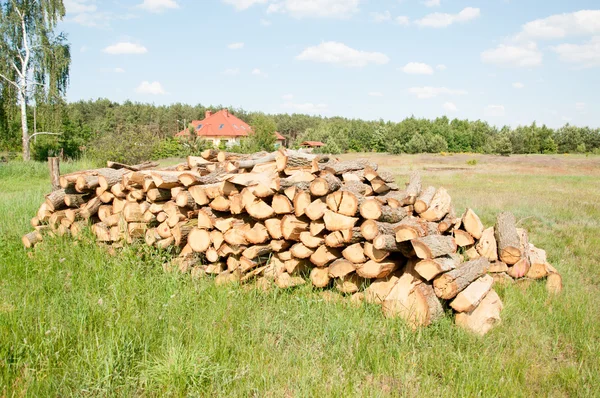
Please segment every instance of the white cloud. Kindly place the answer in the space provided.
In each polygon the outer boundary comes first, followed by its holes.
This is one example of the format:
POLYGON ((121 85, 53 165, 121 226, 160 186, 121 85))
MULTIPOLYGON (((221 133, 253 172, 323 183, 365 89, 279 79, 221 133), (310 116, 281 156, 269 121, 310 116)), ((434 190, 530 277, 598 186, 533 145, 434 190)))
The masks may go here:
POLYGON ((422 3, 427 7, 438 7, 441 5, 441 1, 439 0, 426 0, 422 3))
POLYGON ((263 77, 268 77, 268 74, 264 72, 260 69, 258 68, 254 68, 251 73, 253 75, 263 77))
POLYGON ((310 61, 322 63, 327 63, 339 65, 347 67, 363 67, 369 64, 383 65, 388 63, 389 59, 385 54, 378 52, 369 52, 353 49, 342 43, 330 41, 321 43, 317 46, 308 47, 300 54, 295 58, 302 61, 310 61))
POLYGON ((511 67, 533 67, 541 65, 543 57, 542 53, 538 49, 536 43, 531 42, 522 45, 516 44, 501 44, 494 49, 487 50, 481 53, 481 60, 485 63, 495 64, 500 66, 511 67))
POLYGON ((577 12, 558 14, 544 18, 535 20, 524 24, 521 31, 516 37, 518 39, 558 39, 565 38, 569 36, 578 36, 595 35, 600 34, 600 10, 582 10, 577 12))
POLYGON ((244 43, 242 42, 235 42, 237 43, 232 43, 227 46, 229 49, 233 50, 242 49, 244 47, 244 43))
POLYGON ((285 101, 290 101, 294 98, 293 94, 286 94, 282 96, 282 99, 287 100, 285 101))
POLYGON ((443 107, 444 110, 448 112, 457 112, 458 110, 457 106, 452 102, 445 102, 442 107, 443 107))
POLYGON ((578 102, 575 104, 575 108, 580 111, 585 110, 586 108, 586 103, 582 102, 578 102))
POLYGON ((263 26, 267 27, 271 25, 272 24, 271 21, 264 19, 260 19, 260 24, 263 26))
POLYGON ((320 17, 343 18, 347 18, 358 12, 358 8, 360 0, 278 0, 268 6, 267 13, 285 13, 297 18, 310 17, 320 17))
POLYGON ((409 17, 405 16, 399 16, 395 18, 396 23, 403 26, 407 26, 410 24, 410 20, 409 17))
POLYGON ((287 109, 291 111, 309 114, 320 114, 329 112, 329 108, 327 104, 319 103, 321 104, 307 103, 297 103, 287 102, 282 105, 282 108, 287 109))
POLYGON ((143 0, 143 2, 137 6, 137 7, 153 13, 160 13, 170 9, 178 9, 179 7, 178 3, 174 0, 143 0))
POLYGON ((372 97, 383 97, 383 93, 379 92, 369 92, 368 95, 372 97))
POLYGON ((373 12, 371 13, 371 17, 374 22, 379 23, 390 21, 392 17, 391 18, 391 14, 388 10, 383 12, 373 12))
POLYGON ((229 69, 225 69, 223 73, 224 74, 228 76, 235 76, 240 74, 240 69, 238 68, 227 68, 229 69))
POLYGON ((80 47, 80 52, 83 53, 87 52, 90 49, 85 45, 84 45, 80 47))
POLYGON ((562 44, 552 47, 552 50, 558 54, 560 59, 564 62, 576 64, 583 68, 600 67, 600 36, 596 36, 584 44, 562 44))
POLYGON ((120 42, 109 46, 104 49, 103 52, 114 55, 130 54, 134 54, 138 55, 140 54, 144 54, 148 52, 147 48, 141 45, 129 42, 120 42))
POLYGON ((410 62, 403 67, 402 70, 403 71, 408 74, 423 74, 430 75, 434 73, 434 71, 432 67, 427 64, 423 63, 414 62, 410 62))
POLYGON ((64 0, 64 4, 67 13, 73 14, 88 13, 95 12, 97 9, 97 5, 88 3, 88 0, 64 0))
POLYGON ((468 95, 467 91, 460 89, 451 89, 444 87, 436 87, 426 86, 424 87, 417 87, 409 88, 408 91, 415 96, 420 99, 428 99, 436 97, 442 95, 468 95))
POLYGON ((162 86, 159 82, 156 81, 152 82, 144 81, 136 88, 136 92, 140 94, 158 95, 162 95, 166 94, 166 93, 162 86))
POLYGON ((245 10, 256 4, 263 4, 267 3, 268 0, 222 0, 224 3, 232 5, 239 11, 245 10))
POLYGON ((438 64, 436 67, 437 70, 444 71, 447 69, 447 66, 443 64, 438 64))
POLYGON ((125 69, 119 67, 115 67, 117 68, 114 68, 114 72, 117 73, 125 73, 125 69))
POLYGON ((505 115, 505 107, 502 105, 488 105, 484 110, 484 112, 486 116, 495 117, 500 117, 505 115))
POLYGON ((421 19, 415 21, 418 26, 436 28, 444 28, 456 23, 463 23, 478 18, 480 15, 480 8, 467 7, 465 8, 457 14, 439 13, 433 13, 427 15, 421 19))
POLYGON ((517 89, 521 89, 525 87, 525 85, 523 83, 519 82, 514 82, 516 83, 512 83, 512 86, 517 89))

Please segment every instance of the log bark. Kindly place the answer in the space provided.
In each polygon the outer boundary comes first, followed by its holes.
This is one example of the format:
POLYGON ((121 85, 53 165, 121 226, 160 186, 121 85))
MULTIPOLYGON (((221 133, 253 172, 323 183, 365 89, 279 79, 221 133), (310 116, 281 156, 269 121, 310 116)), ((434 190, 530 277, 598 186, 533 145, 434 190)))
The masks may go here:
POLYGON ((43 241, 43 237, 41 233, 36 230, 31 232, 27 234, 22 237, 22 242, 26 249, 27 248, 31 248, 35 246, 37 244, 43 241))
POLYGON ((442 275, 434 280, 434 286, 436 295, 443 299, 451 299, 466 288, 472 282, 487 273, 490 264, 488 260, 484 257, 467 262, 463 264, 459 267, 442 275))
POLYGON ((429 235, 424 237, 415 239, 411 241, 413 247, 418 258, 423 259, 430 259, 450 254, 456 252, 457 246, 453 238, 449 236, 437 235, 429 235))
POLYGON ((421 178, 420 174, 415 171, 410 174, 409 178, 409 182, 406 187, 405 194, 405 198, 402 205, 415 205, 417 198, 420 194, 422 189, 421 178))
POLYGON ((313 180, 310 185, 309 189, 311 194, 317 197, 325 196, 341 188, 342 182, 336 177, 332 174, 327 173, 320 177, 313 180))
POLYGON ((456 315, 455 322, 457 325, 472 332, 480 335, 484 335, 501 322, 500 313, 503 308, 503 305, 497 293, 492 289, 485 297, 474 311, 466 313, 460 313, 456 315))
POLYGON ((437 225, 417 217, 407 217, 394 226, 394 235, 397 242, 404 242, 429 235, 434 235, 438 234, 437 225))
POLYGON ((437 188, 430 186, 423 190, 420 194, 416 200, 414 204, 414 208, 415 212, 419 213, 419 214, 424 212, 428 209, 435 194, 437 188))
POLYGON ((508 211, 498 214, 495 229, 495 236, 498 248, 499 259, 509 265, 513 265, 519 261, 523 255, 520 246, 520 241, 516 226, 516 221, 514 215, 508 211))
POLYGON ((388 223, 380 222, 373 220, 366 220, 361 224, 360 229, 361 233, 365 240, 370 241, 374 240, 377 236, 382 235, 394 235, 396 227, 401 224, 397 223, 392 224, 388 223))
POLYGON ((438 221, 443 219, 447 215, 450 210, 451 206, 451 198, 445 188, 441 187, 436 192, 432 199, 428 209, 424 212, 419 215, 423 218, 428 221, 438 221))

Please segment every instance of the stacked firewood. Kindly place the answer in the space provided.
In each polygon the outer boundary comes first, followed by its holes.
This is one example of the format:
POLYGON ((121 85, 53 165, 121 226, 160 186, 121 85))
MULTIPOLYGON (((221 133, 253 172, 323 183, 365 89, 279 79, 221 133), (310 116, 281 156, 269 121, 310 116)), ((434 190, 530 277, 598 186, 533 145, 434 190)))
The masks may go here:
POLYGON ((31 247, 42 240, 42 232, 78 237, 87 225, 99 241, 112 244, 141 240, 160 249, 174 248, 177 255, 164 269, 191 273, 194 278, 214 274, 216 283, 243 283, 254 281, 262 287, 290 288, 309 282, 317 288, 333 288, 358 300, 381 304, 385 316, 401 316, 413 327, 430 325, 450 309, 456 313, 456 324, 483 335, 499 321, 502 302, 493 288, 494 283, 511 283, 518 279, 547 279, 547 288, 555 293, 562 289, 561 276, 547 261, 545 252, 529 242, 526 231, 518 228, 513 214, 501 212, 494 227, 486 228, 471 208, 459 217, 455 212, 450 196, 444 188, 423 187, 418 173, 412 173, 405 187, 398 187, 393 176, 368 160, 340 161, 332 157, 282 149, 276 152, 244 155, 206 150, 198 157, 188 157, 187 163, 160 170, 154 162, 131 166, 109 162, 109 167, 60 176, 61 189, 49 194, 32 221, 35 231, 23 237, 24 246, 31 247))

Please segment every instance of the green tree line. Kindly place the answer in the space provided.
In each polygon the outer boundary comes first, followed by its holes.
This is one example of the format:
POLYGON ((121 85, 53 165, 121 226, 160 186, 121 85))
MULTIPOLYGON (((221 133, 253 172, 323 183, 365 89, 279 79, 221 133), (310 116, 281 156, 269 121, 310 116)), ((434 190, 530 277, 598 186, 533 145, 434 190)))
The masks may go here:
MULTIPOLYGON (((271 148, 274 143, 266 131, 274 128, 287 138, 287 147, 297 147, 305 140, 323 141, 326 145, 322 150, 330 153, 365 152, 416 153, 469 152, 507 154, 580 153, 600 153, 600 129, 567 125, 557 129, 535 124, 513 128, 506 126, 499 128, 481 120, 473 121, 442 117, 432 120, 409 117, 400 122, 370 121, 337 117, 329 118, 296 114, 282 114, 270 115, 248 112, 241 109, 230 109, 231 113, 254 126, 257 134, 233 150, 245 152, 271 148)), ((74 158, 85 156, 98 159, 133 160, 183 155, 198 152, 208 146, 203 140, 177 140, 173 138, 175 133, 184 129, 190 121, 203 119, 206 110, 218 111, 222 106, 174 104, 166 106, 129 102, 117 103, 104 98, 91 101, 39 103, 34 110, 30 107, 27 115, 31 130, 61 132, 60 136, 39 136, 32 146, 33 158, 40 159, 62 152, 65 157, 74 158)), ((0 150, 18 152, 21 148, 21 121, 18 107, 14 102, 5 100, 0 91, 0 150)))

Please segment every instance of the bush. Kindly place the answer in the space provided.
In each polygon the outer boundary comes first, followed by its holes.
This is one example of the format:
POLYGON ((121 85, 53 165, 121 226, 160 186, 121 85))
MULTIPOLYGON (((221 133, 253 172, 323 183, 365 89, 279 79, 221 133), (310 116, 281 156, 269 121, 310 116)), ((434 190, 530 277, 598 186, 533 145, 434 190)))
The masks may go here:
POLYGON ((93 139, 89 145, 88 156, 96 161, 104 163, 109 160, 131 164, 136 164, 146 160, 153 159, 155 151, 161 144, 161 139, 149 128, 145 126, 118 126, 113 132, 102 134, 93 139))
POLYGON ((421 153, 426 151, 427 145, 423 136, 417 133, 417 134, 413 135, 413 136, 407 144, 406 147, 406 152, 413 154, 421 153))
POLYGON ((478 161, 475 159, 471 159, 471 160, 466 161, 467 165, 473 166, 477 165, 478 161))

